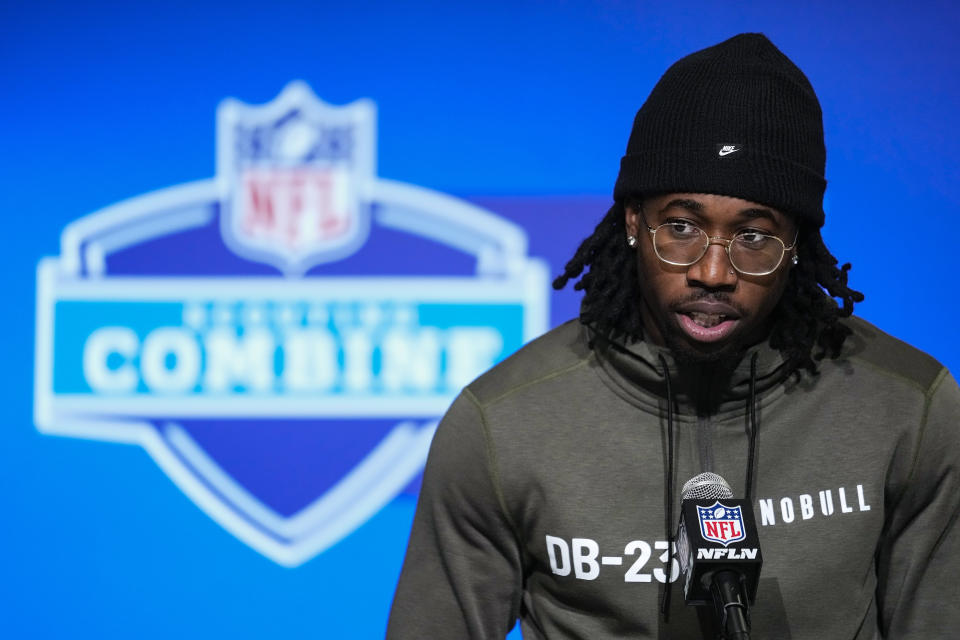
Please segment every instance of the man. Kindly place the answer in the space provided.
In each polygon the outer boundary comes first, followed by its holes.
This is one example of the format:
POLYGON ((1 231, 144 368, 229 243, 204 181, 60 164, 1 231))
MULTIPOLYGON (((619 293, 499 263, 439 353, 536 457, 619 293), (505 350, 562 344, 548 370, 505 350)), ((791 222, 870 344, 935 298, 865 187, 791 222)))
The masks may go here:
POLYGON ((677 524, 680 483, 704 471, 717 472, 754 505, 764 560, 753 616, 753 638, 792 639, 949 638, 960 628, 956 575, 960 569, 960 427, 960 392, 955 381, 939 363, 851 315, 861 297, 822 242, 825 153, 819 103, 805 75, 761 34, 744 34, 682 59, 667 70, 636 117, 614 192, 615 203, 554 284, 557 288, 582 275, 574 288, 585 291, 579 319, 549 332, 468 386, 450 408, 434 440, 388 631, 389 638, 502 638, 519 617, 525 638, 712 638, 717 634, 711 609, 687 606, 668 586, 679 575, 671 547, 677 524))

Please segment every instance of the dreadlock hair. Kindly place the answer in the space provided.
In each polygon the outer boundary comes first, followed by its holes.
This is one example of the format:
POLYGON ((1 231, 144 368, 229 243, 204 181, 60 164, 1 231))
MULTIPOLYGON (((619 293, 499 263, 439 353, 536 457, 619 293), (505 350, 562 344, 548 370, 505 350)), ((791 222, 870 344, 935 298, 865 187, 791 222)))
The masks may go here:
POLYGON ((848 262, 838 268, 838 262, 825 245, 818 227, 802 223, 797 242, 798 262, 790 271, 786 288, 774 311, 770 340, 771 347, 779 350, 794 367, 805 369, 811 373, 817 373, 816 362, 826 357, 835 358, 839 356, 846 337, 852 333, 851 329, 838 321, 852 315, 855 303, 864 301, 864 294, 848 287, 848 274, 852 265, 848 262))
MULTIPOLYGON (((827 356, 836 358, 851 330, 838 321, 853 314, 854 303, 864 300, 863 294, 848 287, 849 262, 838 268, 838 261, 825 246, 818 227, 801 222, 797 243, 799 263, 791 268, 783 295, 772 313, 771 347, 781 351, 793 371, 804 369, 815 375, 817 371, 816 362, 827 356)), ((560 275, 553 282, 554 289, 563 289, 571 279, 579 278, 573 289, 584 292, 580 313, 580 321, 606 340, 633 342, 643 338, 643 331, 639 300, 641 296, 635 253, 625 242, 625 203, 617 200, 591 234, 583 241, 560 275)))
POLYGON ((557 290, 564 288, 569 281, 583 274, 574 285, 574 290, 585 292, 581 305, 580 318, 582 323, 593 328, 598 335, 611 340, 635 341, 642 338, 642 324, 639 301, 640 292, 635 255, 625 243, 625 205, 619 201, 614 204, 596 227, 592 235, 583 240, 573 257, 566 265, 562 274, 553 281, 553 288, 557 290))

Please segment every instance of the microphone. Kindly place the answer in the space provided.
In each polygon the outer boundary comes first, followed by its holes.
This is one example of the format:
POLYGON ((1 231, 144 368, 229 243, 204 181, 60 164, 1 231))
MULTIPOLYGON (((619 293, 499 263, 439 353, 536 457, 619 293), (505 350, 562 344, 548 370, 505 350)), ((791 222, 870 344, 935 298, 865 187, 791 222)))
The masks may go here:
POLYGON ((752 506, 745 499, 735 499, 728 483, 719 475, 707 472, 695 476, 684 485, 681 492, 681 516, 677 537, 677 555, 684 582, 684 596, 687 604, 700 606, 714 604, 724 639, 733 640, 749 640, 750 626, 749 607, 755 600, 762 559, 752 506))

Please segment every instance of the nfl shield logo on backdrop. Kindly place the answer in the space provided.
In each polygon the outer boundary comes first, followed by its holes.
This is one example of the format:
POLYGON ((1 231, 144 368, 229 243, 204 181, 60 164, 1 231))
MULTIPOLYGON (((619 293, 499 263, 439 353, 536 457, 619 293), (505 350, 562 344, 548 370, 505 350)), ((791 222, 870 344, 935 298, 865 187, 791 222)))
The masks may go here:
POLYGON ((732 507, 725 506, 717 501, 713 505, 706 507, 697 506, 697 512, 701 535, 706 540, 718 543, 725 546, 745 539, 743 524, 742 511, 740 506, 732 507))
POLYGON ((375 170, 375 107, 369 100, 360 100, 340 108, 321 102, 303 82, 293 82, 270 104, 254 106, 235 100, 225 100, 218 109, 217 171, 223 208, 221 219, 223 237, 232 250, 250 259, 272 263, 286 273, 301 273, 317 264, 342 259, 361 247, 369 231, 370 190, 375 170))

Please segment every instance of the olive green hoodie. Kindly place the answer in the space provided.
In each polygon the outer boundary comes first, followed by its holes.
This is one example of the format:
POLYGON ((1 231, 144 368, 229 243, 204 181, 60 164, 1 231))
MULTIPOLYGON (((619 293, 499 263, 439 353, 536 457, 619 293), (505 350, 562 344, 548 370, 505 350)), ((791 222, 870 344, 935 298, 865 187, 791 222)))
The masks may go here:
POLYGON ((753 639, 955 638, 960 632, 960 523, 960 392, 952 376, 935 360, 858 319, 850 319, 852 331, 839 358, 821 362, 819 375, 789 375, 779 353, 763 345, 750 350, 735 369, 705 381, 674 363, 666 351, 641 342, 625 347, 588 348, 585 329, 574 320, 539 338, 465 388, 441 423, 431 448, 407 554, 386 633, 390 639, 503 638, 519 617, 525 638, 711 638, 710 609, 686 607, 677 582, 668 619, 658 612, 666 580, 678 575, 666 541, 666 475, 672 467, 675 487, 702 471, 714 471, 729 480, 737 497, 745 495, 750 431, 757 425, 753 503, 764 561, 753 617, 753 639), (672 383, 674 456, 669 460, 665 364, 672 383))

